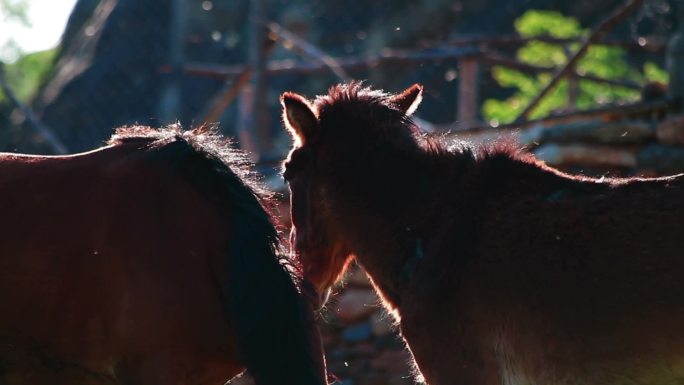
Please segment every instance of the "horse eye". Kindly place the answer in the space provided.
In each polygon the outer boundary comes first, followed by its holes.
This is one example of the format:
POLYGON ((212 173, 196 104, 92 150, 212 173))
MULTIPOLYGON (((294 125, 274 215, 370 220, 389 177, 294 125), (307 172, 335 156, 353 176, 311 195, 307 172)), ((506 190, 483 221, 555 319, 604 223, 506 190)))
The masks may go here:
POLYGON ((283 172, 282 174, 284 179, 289 182, 294 176, 299 169, 311 159, 312 153, 309 149, 303 149, 303 148, 295 151, 291 154, 289 159, 284 164, 283 172))
POLYGON ((289 182, 292 178, 293 177, 291 167, 289 163, 285 163, 285 168, 282 174, 284 180, 289 182))

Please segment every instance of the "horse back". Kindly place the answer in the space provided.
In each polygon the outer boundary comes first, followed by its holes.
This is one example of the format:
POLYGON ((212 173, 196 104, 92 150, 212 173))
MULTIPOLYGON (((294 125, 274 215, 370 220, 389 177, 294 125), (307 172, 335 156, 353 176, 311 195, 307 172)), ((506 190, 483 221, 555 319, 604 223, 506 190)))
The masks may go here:
POLYGON ((597 180, 566 175, 539 165, 506 159, 490 169, 486 163, 454 184, 447 201, 440 200, 442 220, 434 220, 434 236, 424 242, 425 258, 417 267, 401 307, 403 333, 409 341, 420 366, 437 383, 449 383, 451 378, 474 376, 480 383, 583 383, 608 384, 637 379, 645 384, 673 383, 684 378, 684 333, 680 330, 684 319, 684 199, 684 175, 654 179, 597 180), (456 352, 465 364, 453 366, 453 359, 442 359, 442 354, 454 346, 462 347, 456 352))
POLYGON ((159 157, 142 142, 129 142, 74 156, 41 157, 6 154, 0 156, 0 307, 13 310, 0 317, 0 343, 13 349, 0 349, 3 366, 30 367, 33 372, 46 361, 72 364, 92 373, 115 377, 134 365, 135 357, 167 356, 182 359, 185 365, 202 367, 201 372, 228 379, 240 370, 221 291, 216 289, 216 282, 224 282, 228 226, 207 199, 175 172, 172 164, 159 157))
MULTIPOLYGON (((684 272, 684 175, 650 179, 594 179, 573 177, 545 170, 510 174, 510 180, 505 187, 484 194, 480 209, 475 240, 480 262, 507 270, 502 276, 531 280, 529 284, 545 285, 548 289, 571 290, 567 295, 578 297, 583 295, 597 297, 608 291, 617 297, 613 303, 622 301, 618 292, 652 293, 651 299, 666 293, 665 288, 684 294, 684 281, 674 278, 673 274, 684 272)), ((519 281, 517 286, 523 287, 525 281, 519 281)))
POLYGON ((499 357, 517 357, 508 363, 508 381, 518 376, 518 380, 537 382, 554 382, 564 378, 582 378, 590 383, 607 383, 620 376, 627 378, 651 378, 645 382, 684 377, 684 369, 679 366, 684 358, 684 336, 680 326, 684 320, 684 214, 684 175, 656 179, 600 180, 573 177, 545 170, 510 174, 506 188, 495 189, 478 205, 480 218, 475 220, 471 260, 462 261, 460 279, 464 301, 477 325, 478 335, 497 348, 499 357), (672 365, 672 372, 658 374, 658 365, 672 365))

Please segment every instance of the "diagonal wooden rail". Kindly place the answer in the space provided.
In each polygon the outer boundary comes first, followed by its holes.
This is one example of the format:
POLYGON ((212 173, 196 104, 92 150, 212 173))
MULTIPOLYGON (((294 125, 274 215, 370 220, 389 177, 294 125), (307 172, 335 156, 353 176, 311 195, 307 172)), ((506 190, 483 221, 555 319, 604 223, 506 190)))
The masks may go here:
POLYGON ((298 36, 277 23, 271 21, 265 23, 270 32, 276 35, 279 39, 289 41, 294 46, 301 50, 305 55, 310 57, 315 60, 320 62, 328 68, 340 79, 346 81, 352 80, 351 76, 343 69, 335 58, 327 54, 326 52, 298 36))
MULTIPOLYGON (((285 40, 289 41, 296 47, 300 49, 303 53, 317 61, 330 70, 337 76, 346 81, 351 80, 351 78, 335 59, 320 49, 298 37, 293 33, 278 24, 274 22, 260 22, 265 25, 271 33, 266 40, 264 51, 265 57, 268 57, 275 47, 276 40, 285 40)), ((254 71, 252 67, 248 65, 241 68, 236 78, 231 81, 227 81, 223 88, 213 97, 208 105, 197 119, 201 125, 209 125, 218 121, 221 115, 225 110, 237 97, 240 91, 251 79, 254 71)))
MULTIPOLYGON (((222 114, 237 97, 240 91, 251 79, 253 72, 253 67, 248 65, 242 68, 242 70, 236 78, 227 80, 222 88, 213 96, 205 109, 196 120, 200 122, 200 125, 210 125, 219 121, 222 114)), ((271 39, 267 39, 264 46, 264 55, 269 56, 273 51, 276 43, 271 39)))

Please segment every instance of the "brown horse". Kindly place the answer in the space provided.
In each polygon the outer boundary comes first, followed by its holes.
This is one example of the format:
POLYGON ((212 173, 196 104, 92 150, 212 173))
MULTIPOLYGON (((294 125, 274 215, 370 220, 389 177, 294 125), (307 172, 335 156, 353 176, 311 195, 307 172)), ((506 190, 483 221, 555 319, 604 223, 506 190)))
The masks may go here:
POLYGON ((300 291, 297 270, 282 255, 280 239, 266 208, 267 199, 248 178, 240 156, 210 132, 136 127, 120 129, 107 146, 88 153, 65 156, 0 155, 0 385, 51 384, 120 384, 169 385, 222 384, 246 368, 257 384, 326 384, 324 361, 311 306, 300 291))
POLYGON ((313 283, 321 298, 343 273, 352 256, 366 269, 387 306, 397 314, 402 332, 420 370, 429 384, 493 385, 498 384, 680 384, 684 379, 684 175, 655 179, 594 179, 564 174, 502 144, 478 149, 459 144, 451 149, 437 139, 421 136, 409 116, 420 101, 422 89, 418 84, 395 96, 351 84, 336 86, 313 102, 291 92, 282 95, 284 121, 296 141, 283 170, 292 192, 293 245, 304 267, 304 277, 313 283))

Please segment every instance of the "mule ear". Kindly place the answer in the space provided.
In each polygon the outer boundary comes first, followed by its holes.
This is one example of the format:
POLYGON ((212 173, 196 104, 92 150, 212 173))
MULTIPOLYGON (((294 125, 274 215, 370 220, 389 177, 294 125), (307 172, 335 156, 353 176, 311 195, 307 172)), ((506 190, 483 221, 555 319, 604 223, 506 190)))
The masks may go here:
POLYGON ((316 115, 310 103, 303 97, 295 93, 286 92, 282 94, 280 99, 283 110, 282 116, 285 125, 292 135, 297 144, 303 145, 312 141, 316 136, 318 128, 318 123, 316 115))
POLYGON ((399 110, 403 111, 407 115, 412 115, 415 111, 422 100, 423 86, 419 84, 415 84, 405 90, 401 93, 390 97, 389 101, 396 106, 399 110))

